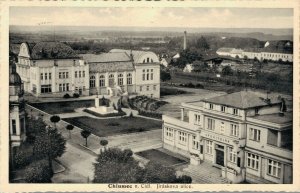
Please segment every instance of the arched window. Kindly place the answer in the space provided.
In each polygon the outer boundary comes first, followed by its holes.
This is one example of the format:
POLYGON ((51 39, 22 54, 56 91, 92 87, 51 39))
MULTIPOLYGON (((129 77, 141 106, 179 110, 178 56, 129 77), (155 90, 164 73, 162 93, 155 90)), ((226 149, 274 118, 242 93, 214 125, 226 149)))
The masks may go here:
POLYGON ((95 86, 95 76, 91 76, 90 79, 90 88, 94 88, 95 86))
POLYGON ((115 75, 111 74, 109 76, 109 87, 113 87, 114 85, 114 76, 115 75))
POLYGON ((123 85, 123 74, 119 74, 118 77, 118 85, 121 86, 123 85))
POLYGON ((133 74, 129 73, 127 75, 127 85, 132 85, 132 75, 133 74))
POLYGON ((99 86, 101 87, 105 87, 105 76, 104 75, 100 75, 99 80, 99 86))

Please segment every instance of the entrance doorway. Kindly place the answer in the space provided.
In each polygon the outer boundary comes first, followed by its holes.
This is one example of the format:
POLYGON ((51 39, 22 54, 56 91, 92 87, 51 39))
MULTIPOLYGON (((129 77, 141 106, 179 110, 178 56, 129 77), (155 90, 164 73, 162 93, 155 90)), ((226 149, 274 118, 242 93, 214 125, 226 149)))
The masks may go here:
POLYGON ((216 150, 215 148, 216 152, 216 164, 222 166, 224 166, 224 146, 220 145, 216 145, 216 150))

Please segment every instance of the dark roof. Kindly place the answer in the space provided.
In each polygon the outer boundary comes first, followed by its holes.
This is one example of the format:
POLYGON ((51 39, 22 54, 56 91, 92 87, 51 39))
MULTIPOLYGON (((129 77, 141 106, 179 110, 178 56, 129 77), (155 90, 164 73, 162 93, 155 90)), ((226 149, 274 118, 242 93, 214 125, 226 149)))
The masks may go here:
POLYGON ((292 112, 285 112, 283 116, 280 116, 279 113, 269 114, 261 115, 257 115, 253 117, 250 118, 252 118, 268 122, 279 124, 292 123, 293 117, 293 116, 292 112))
POLYGON ((69 46, 63 43, 59 42, 41 42, 34 44, 26 44, 28 45, 31 57, 31 59, 65 59, 78 58, 78 56, 74 50, 69 46))
POLYGON ((229 106, 241 109, 245 109, 257 107, 270 105, 273 104, 277 104, 281 103, 281 100, 277 97, 279 96, 275 95, 268 94, 268 99, 270 99, 269 104, 266 98, 267 94, 253 91, 242 91, 234 93, 215 97, 207 99, 202 100, 206 102, 228 106, 229 106))
POLYGON ((20 86, 22 83, 22 81, 19 75, 16 71, 16 66, 14 62, 11 62, 9 65, 10 74, 9 77, 9 86, 20 86))
POLYGON ((102 63, 91 63, 89 66, 90 73, 91 72, 101 72, 99 73, 106 72, 118 72, 129 71, 133 71, 134 69, 133 63, 131 62, 106 62, 102 63))
POLYGON ((103 53, 98 55, 94 54, 83 54, 79 55, 83 58, 83 60, 89 63, 96 63, 113 62, 126 62, 131 61, 130 57, 125 53, 124 52, 122 53, 103 53))

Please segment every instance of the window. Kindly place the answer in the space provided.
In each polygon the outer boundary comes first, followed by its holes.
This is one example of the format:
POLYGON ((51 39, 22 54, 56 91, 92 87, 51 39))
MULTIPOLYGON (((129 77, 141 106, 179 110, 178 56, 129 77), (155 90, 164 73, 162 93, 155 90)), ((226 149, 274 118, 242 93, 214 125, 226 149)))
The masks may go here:
POLYGON ((149 86, 148 87, 147 85, 146 90, 149 91, 149 86))
POLYGON ((192 148, 198 150, 199 150, 199 143, 196 139, 196 136, 193 136, 192 139, 192 144, 193 144, 192 148))
POLYGON ((69 78, 69 74, 70 73, 66 72, 66 78, 69 78))
POLYGON ((226 107, 225 106, 221 106, 221 110, 222 112, 226 112, 226 107))
POLYGON ((275 177, 280 177, 281 171, 281 163, 273 160, 268 159, 268 165, 267 174, 275 177))
POLYGON ((212 146, 213 144, 212 143, 214 142, 210 141, 207 140, 206 143, 206 153, 208 154, 212 154, 212 146))
POLYGON ((153 80, 153 69, 151 69, 150 79, 153 80))
POLYGON ((200 125, 200 117, 202 117, 198 114, 194 114, 194 124, 196 125, 200 125))
POLYGON ((228 149, 228 153, 229 161, 235 163, 237 162, 237 153, 235 152, 234 151, 232 147, 229 147, 228 149))
POLYGON ((215 120, 210 118, 207 119, 208 123, 207 128, 209 130, 214 130, 215 128, 215 120))
POLYGON ((148 64, 150 60, 148 59, 150 58, 147 58, 147 62, 148 64))
POLYGON ((51 80, 51 75, 53 74, 49 73, 49 80, 51 80))
POLYGON ((172 140, 173 140, 173 135, 174 137, 173 133, 173 129, 166 127, 165 128, 165 135, 167 139, 172 140))
POLYGON ((82 71, 82 77, 85 77, 85 71, 82 71))
POLYGON ((153 90, 156 90, 156 85, 153 85, 153 90))
POLYGON ((60 71, 59 73, 59 79, 63 78, 62 77, 62 73, 60 71))
POLYGON ((236 136, 236 138, 239 134, 239 126, 235 124, 231 124, 231 136, 236 136))
POLYGON ((40 79, 43 80, 43 73, 40 74, 40 79))
POLYGON ((221 122, 220 127, 220 133, 224 134, 225 132, 225 123, 223 122, 221 122))
POLYGON ((128 85, 132 85, 132 75, 133 74, 129 73, 127 75, 127 83, 128 85))
POLYGON ((77 78, 77 71, 75 71, 75 78, 77 78))
POLYGON ((62 77, 64 80, 65 76, 65 72, 62 72, 62 77))
POLYGON ((12 119, 12 134, 14 134, 15 136, 16 132, 16 120, 12 119))
POLYGON ((149 80, 149 69, 147 69, 147 76, 146 74, 147 79, 145 80, 149 80))
POLYGON ((47 80, 48 76, 47 78, 47 74, 46 72, 44 78, 45 76, 45 80, 47 80))
POLYGON ((95 76, 91 76, 90 79, 90 87, 93 88, 95 87, 95 76))
POLYGON ((79 71, 79 78, 81 78, 81 71, 79 71))
POLYGON ((66 91, 69 91, 69 83, 67 83, 66 86, 66 91))
POLYGON ((62 90, 62 84, 59 84, 59 92, 62 92, 63 88, 62 90))
POLYGON ((234 108, 233 109, 233 113, 234 115, 238 115, 238 109, 234 108))
POLYGON ((255 154, 249 153, 247 153, 247 167, 253 169, 258 170, 259 168, 259 156, 255 154))
POLYGON ((259 109, 257 108, 255 108, 255 115, 258 115, 259 109))
POLYGON ((142 76, 142 80, 145 81, 145 70, 144 68, 142 76))
POLYGON ((99 80, 99 85, 100 87, 104 87, 105 85, 105 76, 104 75, 100 75, 99 80))
POLYGON ((209 109, 213 109, 213 104, 209 104, 209 109))
POLYGON ((140 91, 142 91, 142 86, 140 86, 140 91))
POLYGON ((51 85, 41 85, 41 93, 50 93, 51 91, 51 85))
POLYGON ((182 144, 186 144, 187 140, 187 133, 186 133, 179 131, 178 130, 179 136, 178 134, 179 138, 179 143, 182 144))
POLYGON ((119 74, 118 77, 118 85, 121 86, 123 85, 123 74, 119 74))
POLYGON ((260 139, 260 130, 252 128, 250 128, 250 137, 249 137, 251 140, 258 141, 259 143, 260 139))
POLYGON ((114 76, 115 75, 111 74, 109 76, 109 87, 113 87, 114 85, 114 76))
POLYGON ((73 65, 77 64, 76 63, 76 60, 73 60, 73 65))

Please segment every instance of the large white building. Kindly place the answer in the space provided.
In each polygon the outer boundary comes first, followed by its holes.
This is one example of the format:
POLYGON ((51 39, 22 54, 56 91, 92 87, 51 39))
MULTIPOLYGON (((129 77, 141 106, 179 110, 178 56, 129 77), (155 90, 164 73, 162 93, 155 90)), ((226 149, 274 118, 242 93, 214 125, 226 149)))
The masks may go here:
POLYGON ((160 67, 157 55, 149 51, 142 51, 114 49, 107 53, 97 55, 91 54, 77 55, 73 49, 65 44, 57 42, 40 42, 36 44, 21 43, 18 59, 17 70, 21 77, 26 92, 31 93, 36 96, 62 96, 67 93, 71 95, 77 92, 79 95, 100 94, 104 95, 113 93, 118 88, 130 94, 146 95, 150 97, 160 98, 160 67))
POLYGON ((89 85, 89 68, 71 48, 63 43, 55 42, 40 42, 33 45, 26 43, 21 43, 20 50, 18 57, 17 71, 21 77, 24 86, 24 90, 37 96, 60 96, 67 93, 71 94, 75 92, 85 95, 88 95, 89 85))
POLYGON ((292 112, 284 112, 284 100, 277 96, 270 96, 266 97, 266 94, 250 91, 242 91, 196 102, 182 103, 181 108, 181 118, 176 118, 163 115, 163 147, 169 150, 190 158, 191 164, 198 165, 205 161, 215 167, 220 168, 220 175, 233 183, 237 183, 245 181, 253 183, 292 183, 292 167, 293 163, 292 144, 292 112))

